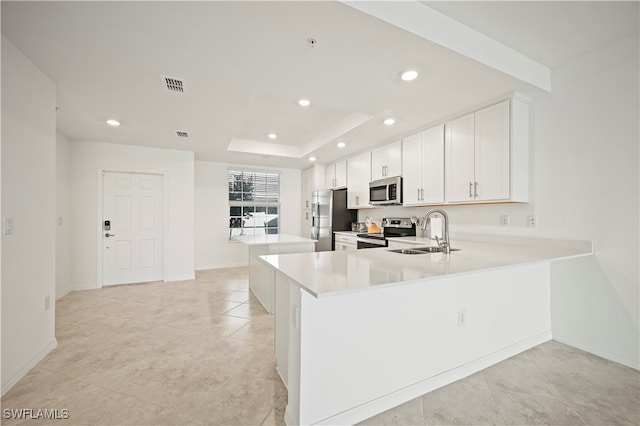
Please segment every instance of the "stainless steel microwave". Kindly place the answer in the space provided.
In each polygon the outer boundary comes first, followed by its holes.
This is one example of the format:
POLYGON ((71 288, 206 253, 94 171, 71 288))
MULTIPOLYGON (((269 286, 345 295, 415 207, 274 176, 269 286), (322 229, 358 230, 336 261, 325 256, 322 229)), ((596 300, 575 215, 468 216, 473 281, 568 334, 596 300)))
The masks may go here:
POLYGON ((402 177, 393 177, 374 181, 369 183, 369 200, 371 205, 379 205, 402 204, 402 177))

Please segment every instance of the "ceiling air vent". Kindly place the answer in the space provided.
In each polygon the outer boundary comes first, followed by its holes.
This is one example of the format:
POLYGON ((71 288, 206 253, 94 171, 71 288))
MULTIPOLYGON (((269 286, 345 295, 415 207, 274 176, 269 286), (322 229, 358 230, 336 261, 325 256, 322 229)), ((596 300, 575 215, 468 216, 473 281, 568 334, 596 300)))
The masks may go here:
POLYGON ((162 80, 164 85, 169 91, 182 93, 185 92, 185 87, 184 80, 174 77, 162 76, 162 80))
POLYGON ((188 132, 182 131, 177 131, 176 133, 178 137, 187 138, 188 138, 188 132))

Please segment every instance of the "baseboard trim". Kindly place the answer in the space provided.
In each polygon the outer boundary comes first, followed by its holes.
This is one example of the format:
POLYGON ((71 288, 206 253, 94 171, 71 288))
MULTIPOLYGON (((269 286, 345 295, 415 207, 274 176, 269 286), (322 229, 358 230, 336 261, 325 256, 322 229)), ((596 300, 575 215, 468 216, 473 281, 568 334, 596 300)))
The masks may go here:
POLYGON ((165 277, 164 282, 186 281, 195 279, 195 278, 195 273, 178 275, 173 276, 165 277))
POLYGON ((98 289, 97 284, 95 283, 84 283, 82 284, 74 284, 72 287, 72 291, 78 291, 93 290, 98 289))
MULTIPOLYGON (((548 341, 552 339, 551 330, 510 345, 495 352, 443 373, 398 390, 389 394, 323 420, 315 424, 324 425, 352 425, 367 419, 437 389, 469 376, 538 345, 548 341)), ((285 421, 288 425, 292 424, 287 421, 287 414, 285 410, 285 421)))
POLYGON ((68 289, 66 289, 59 293, 56 293, 56 301, 62 298, 70 293, 70 292, 74 290, 70 288, 68 289))
POLYGON ((227 268, 246 267, 248 266, 247 262, 233 262, 231 263, 227 263, 211 265, 204 265, 198 266, 194 269, 197 271, 209 270, 214 269, 223 269, 227 268))
POLYGON ((25 363, 17 372, 12 375, 5 381, 5 377, 3 377, 1 388, 1 395, 3 396, 17 383, 34 367, 54 349, 57 347, 57 341, 54 337, 53 340, 48 343, 25 363))
POLYGON ((637 370, 640 370, 640 360, 633 360, 620 355, 611 353, 601 349, 570 339, 568 339, 554 335, 553 340, 576 348, 588 352, 592 354, 637 370))
POLYGON ((299 426, 299 423, 295 417, 291 413, 289 409, 288 403, 285 409, 284 421, 287 426, 299 426))
POLYGON ((284 380, 279 368, 276 366, 275 368, 283 384, 287 390, 288 392, 288 385, 286 381, 284 380))

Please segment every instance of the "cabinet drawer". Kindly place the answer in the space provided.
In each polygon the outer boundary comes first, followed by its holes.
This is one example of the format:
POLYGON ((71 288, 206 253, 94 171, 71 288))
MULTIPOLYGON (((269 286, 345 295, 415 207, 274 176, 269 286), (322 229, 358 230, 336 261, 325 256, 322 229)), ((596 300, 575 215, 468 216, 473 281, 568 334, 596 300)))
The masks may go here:
POLYGON ((341 242, 354 245, 357 245, 357 237, 340 234, 335 234, 335 241, 337 242, 341 242))

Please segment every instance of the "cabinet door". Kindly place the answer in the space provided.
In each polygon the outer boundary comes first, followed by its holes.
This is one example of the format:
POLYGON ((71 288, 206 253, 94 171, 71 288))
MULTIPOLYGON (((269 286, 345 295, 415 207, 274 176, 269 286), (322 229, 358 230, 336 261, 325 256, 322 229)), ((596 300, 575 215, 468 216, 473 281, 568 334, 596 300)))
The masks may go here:
POLYGON ((335 186, 335 174, 336 170, 335 165, 331 165, 326 167, 325 172, 325 189, 333 189, 335 186))
POLYGON ((403 178, 403 204, 407 205, 414 204, 420 204, 422 192, 422 175, 423 171, 422 164, 422 135, 419 133, 410 136, 403 139, 402 148, 403 178))
POLYGON ((348 164, 347 177, 347 189, 348 199, 347 197, 348 208, 355 209, 370 207, 369 202, 369 195, 368 186, 370 178, 370 151, 349 159, 347 163, 348 164))
POLYGON ((346 188, 347 184, 347 167, 346 160, 335 163, 335 188, 346 188))
POLYGON ((367 208, 371 207, 369 200, 369 184, 371 180, 371 152, 366 152, 358 156, 359 161, 360 165, 359 190, 358 189, 359 197, 357 200, 358 208, 367 208))
POLYGON ((374 149, 371 153, 371 179, 374 180, 382 179, 387 176, 385 174, 385 170, 387 163, 387 151, 386 147, 379 147, 381 148, 374 149))
POLYGON ((444 124, 422 132, 422 150, 421 154, 422 186, 421 203, 426 204, 440 203, 444 202, 444 175, 444 124))
POLYGON ((445 139, 445 197, 447 202, 467 202, 474 201, 474 114, 469 114, 446 124, 445 139))
POLYGON ((401 176, 402 174, 402 143, 400 140, 387 145, 387 160, 386 177, 401 176))
POLYGON ((505 101, 475 113, 475 182, 477 182, 477 192, 476 200, 504 200, 509 199, 509 175, 510 167, 509 160, 510 156, 509 149, 509 101, 505 101))
POLYGON ((310 168, 302 171, 302 177, 302 209, 311 209, 311 197, 313 190, 314 168, 310 168))
POLYGON ((301 232, 301 236, 305 238, 311 238, 311 211, 309 210, 304 210, 302 211, 301 232))
POLYGON ((360 181, 360 162, 358 157, 347 159, 347 207, 350 209, 354 209, 358 208, 357 203, 359 199, 360 181))

